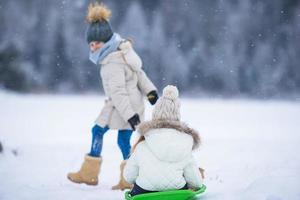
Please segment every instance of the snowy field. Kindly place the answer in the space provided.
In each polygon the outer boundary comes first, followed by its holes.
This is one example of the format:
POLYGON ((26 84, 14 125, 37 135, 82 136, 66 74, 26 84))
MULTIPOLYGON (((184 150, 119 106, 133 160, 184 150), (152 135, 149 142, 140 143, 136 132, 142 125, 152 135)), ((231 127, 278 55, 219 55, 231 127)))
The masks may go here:
MULTIPOLYGON (((119 164, 121 160, 121 155, 116 143, 116 132, 112 131, 106 133, 103 150, 103 163, 100 176, 100 184, 96 186, 77 185, 70 182, 66 179, 66 174, 70 171, 75 171, 80 167, 84 154, 88 152, 91 139, 90 129, 103 104, 103 98, 99 96, 61 96, 39 95, 23 95, 0 92, 0 140, 3 144, 4 151, 0 156, 0 200, 63 200, 67 199, 78 200, 86 199, 91 200, 114 200, 123 199, 123 192, 110 191, 110 187, 118 181, 119 171, 119 164)), ((300 102, 265 101, 185 99, 182 102, 182 119, 200 131, 203 143, 199 151, 195 152, 195 156, 200 166, 206 169, 206 178, 207 192, 200 199, 209 200, 300 200, 300 102)), ((147 109, 147 119, 149 119, 152 109, 148 104, 147 109)))

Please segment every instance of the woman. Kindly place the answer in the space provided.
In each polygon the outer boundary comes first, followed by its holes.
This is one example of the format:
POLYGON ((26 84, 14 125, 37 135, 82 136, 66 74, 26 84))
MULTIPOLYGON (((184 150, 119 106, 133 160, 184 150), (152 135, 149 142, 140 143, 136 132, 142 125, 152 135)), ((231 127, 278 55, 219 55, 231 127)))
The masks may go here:
POLYGON ((90 60, 95 64, 100 66, 100 74, 105 94, 107 97, 103 108, 95 122, 95 126, 92 129, 92 141, 90 153, 85 156, 84 161, 79 171, 75 173, 69 173, 67 177, 73 182, 78 183, 85 183, 89 185, 98 185, 98 176, 102 161, 101 153, 103 142, 103 136, 109 129, 118 130, 118 144, 123 156, 123 160, 120 166, 120 180, 118 184, 112 187, 112 189, 123 189, 132 187, 124 179, 123 174, 123 170, 131 148, 130 144, 130 140, 132 133, 137 125, 143 120, 144 114, 144 103, 143 99, 145 94, 151 104, 155 104, 158 98, 156 88, 146 75, 142 69, 142 64, 141 60, 132 47, 131 42, 127 40, 122 39, 119 34, 113 32, 109 23, 109 19, 111 15, 111 11, 102 4, 91 4, 88 8, 87 21, 89 22, 89 26, 87 30, 87 39, 90 49, 90 60))
POLYGON ((167 86, 163 91, 163 95, 156 104, 152 114, 152 121, 144 122, 139 125, 138 130, 142 135, 135 147, 128 161, 124 172, 125 180, 134 185, 133 189, 131 191, 131 196, 143 193, 179 189, 198 189, 202 184, 202 180, 204 177, 203 170, 197 167, 192 155, 192 150, 199 146, 200 142, 200 138, 197 131, 188 127, 188 126, 180 121, 180 103, 178 97, 178 91, 176 87, 172 86, 167 86))

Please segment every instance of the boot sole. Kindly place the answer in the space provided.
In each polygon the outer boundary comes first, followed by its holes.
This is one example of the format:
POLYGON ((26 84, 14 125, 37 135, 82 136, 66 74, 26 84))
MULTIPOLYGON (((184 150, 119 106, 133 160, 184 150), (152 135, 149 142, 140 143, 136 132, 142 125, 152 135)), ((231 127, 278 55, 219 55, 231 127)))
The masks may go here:
POLYGON ((79 184, 84 184, 92 186, 94 186, 98 185, 98 182, 86 182, 76 181, 72 179, 69 177, 67 177, 71 182, 79 184))

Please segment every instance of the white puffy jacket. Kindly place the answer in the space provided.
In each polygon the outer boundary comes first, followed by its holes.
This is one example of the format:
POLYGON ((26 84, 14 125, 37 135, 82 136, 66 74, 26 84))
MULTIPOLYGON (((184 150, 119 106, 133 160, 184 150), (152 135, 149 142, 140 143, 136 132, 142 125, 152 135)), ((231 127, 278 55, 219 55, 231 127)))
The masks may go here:
POLYGON ((149 122, 145 122, 140 125, 138 129, 141 134, 145 136, 145 140, 139 143, 127 162, 124 172, 125 179, 130 183, 135 183, 144 189, 151 191, 162 191, 182 188, 187 183, 190 188, 197 188, 202 185, 202 181, 199 170, 196 165, 192 155, 192 149, 197 147, 200 143, 200 139, 197 132, 180 122, 168 121, 151 121, 149 122))

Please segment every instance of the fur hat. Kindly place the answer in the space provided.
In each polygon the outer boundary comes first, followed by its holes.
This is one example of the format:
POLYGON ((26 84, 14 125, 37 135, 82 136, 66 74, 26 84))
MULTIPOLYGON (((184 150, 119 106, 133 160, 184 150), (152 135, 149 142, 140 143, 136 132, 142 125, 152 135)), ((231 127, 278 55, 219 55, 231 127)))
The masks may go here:
POLYGON ((93 41, 107 42, 112 36, 113 32, 109 23, 109 19, 111 16, 111 11, 103 4, 96 3, 94 4, 90 4, 88 8, 88 12, 86 18, 87 22, 88 21, 89 25, 87 29, 86 36, 87 42, 89 43, 93 41))
POLYGON ((152 119, 155 120, 161 120, 176 121, 180 121, 180 102, 178 98, 179 94, 177 87, 171 85, 167 85, 163 90, 163 93, 162 97, 158 100, 153 111, 152 115, 152 119))

